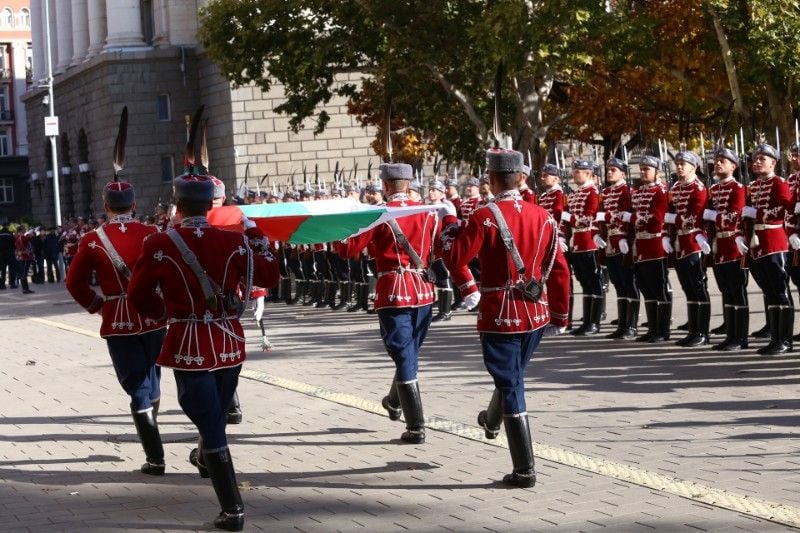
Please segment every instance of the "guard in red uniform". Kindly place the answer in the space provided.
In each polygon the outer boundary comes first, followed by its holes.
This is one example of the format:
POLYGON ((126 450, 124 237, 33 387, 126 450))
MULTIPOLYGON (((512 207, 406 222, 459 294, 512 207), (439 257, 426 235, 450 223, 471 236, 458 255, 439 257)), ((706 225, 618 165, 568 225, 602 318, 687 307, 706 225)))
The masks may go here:
POLYGON ((101 337, 105 339, 119 383, 131 399, 130 406, 135 426, 146 455, 146 463, 140 468, 144 474, 163 475, 165 470, 164 452, 157 423, 157 416, 160 400, 160 370, 155 364, 164 338, 166 323, 164 319, 152 319, 141 315, 133 308, 128 299, 131 270, 140 253, 145 237, 157 232, 156 228, 139 223, 131 216, 135 205, 134 189, 128 182, 110 182, 103 189, 104 206, 109 218, 107 223, 83 237, 67 274, 66 286, 72 297, 90 313, 102 313, 101 337), (98 294, 89 283, 94 271, 103 295, 98 294))
MULTIPOLYGON (((787 179, 794 206, 785 216, 785 227, 790 246, 793 251, 789 256, 796 259, 787 261, 790 279, 795 286, 800 288, 800 264, 797 260, 800 248, 800 219, 795 212, 797 204, 797 200, 800 199, 800 147, 796 144, 792 144, 790 151, 790 164, 792 173, 787 179), (790 238, 793 234, 797 235, 797 239, 790 238)), ((796 335, 793 339, 800 340, 800 336, 796 335)))
MULTIPOLYGON (((547 163, 541 168, 539 179, 540 193, 537 199, 537 204, 547 211, 558 224, 561 220, 561 215, 564 210, 566 202, 566 198, 560 184, 560 170, 555 164, 547 163)), ((569 304, 568 319, 568 330, 572 327, 573 320, 574 296, 572 276, 570 276, 569 304)), ((568 250, 566 239, 560 229, 559 238, 559 242, 562 252, 566 254, 568 250)))
POLYGON ((28 276, 31 265, 35 258, 33 247, 34 229, 27 230, 21 225, 16 228, 15 243, 15 250, 16 270, 13 274, 21 285, 23 294, 31 294, 35 292, 29 289, 28 276))
POLYGON ((459 195, 458 187, 459 185, 458 181, 456 177, 450 177, 445 180, 446 193, 446 197, 454 206, 457 212, 457 216, 461 219, 461 206, 462 200, 459 195))
POLYGON ((712 209, 704 210, 703 219, 714 224, 715 232, 712 247, 714 262, 713 271, 722 296, 724 321, 727 336, 722 343, 714 345, 714 350, 731 351, 747 348, 747 339, 749 327, 749 306, 747 293, 748 271, 742 267, 742 258, 748 251, 741 225, 741 215, 745 202, 745 187, 735 179, 734 172, 739 164, 739 158, 731 149, 721 148, 714 153, 714 171, 717 181, 709 190, 712 209))
POLYGON ((632 228, 629 223, 623 222, 623 215, 631 210, 631 194, 625 179, 628 164, 618 158, 612 158, 606 164, 606 186, 601 192, 602 204, 597 216, 597 221, 606 224, 608 242, 605 247, 606 262, 611 283, 614 285, 617 296, 618 322, 617 329, 605 337, 612 339, 627 339, 636 337, 640 302, 639 290, 636 284, 631 253, 631 247, 633 243, 628 240, 632 228))
POLYGON ((168 319, 170 326, 157 362, 160 366, 174 369, 180 406, 200 431, 199 447, 190 454, 190 461, 197 466, 202 477, 210 477, 222 509, 215 522, 215 527, 233 531, 242 530, 244 521, 244 510, 225 433, 226 412, 236 387, 241 366, 245 359, 245 337, 239 318, 243 309, 237 294, 241 281, 245 283, 245 295, 249 295, 252 285, 268 288, 276 286, 279 276, 278 265, 269 251, 267 241, 253 223, 245 218, 246 236, 209 226, 206 215, 211 206, 214 186, 209 177, 193 172, 175 178, 174 185, 180 225, 165 232, 151 235, 145 242, 128 288, 131 301, 138 311, 151 318, 168 319))
MULTIPOLYGON (((392 420, 398 420, 404 412, 407 429, 400 437, 403 442, 418 444, 425 442, 424 418, 417 375, 418 356, 432 319, 431 312, 435 294, 430 272, 433 259, 432 241, 438 236, 438 219, 434 211, 399 218, 393 223, 384 223, 362 234, 349 239, 339 247, 339 253, 345 257, 356 257, 366 246, 370 256, 375 258, 377 281, 374 306, 378 315, 383 342, 396 367, 395 377, 388 396, 383 399, 383 405, 392 420)), ((389 207, 419 205, 409 200, 406 191, 413 176, 412 166, 405 164, 382 164, 379 170, 387 196, 389 207)))
POLYGON ((528 182, 531 173, 531 169, 528 165, 523 165, 519 176, 518 189, 524 201, 534 204, 536 203, 536 195, 533 190, 529 187, 528 182))
POLYGON ((522 155, 515 150, 488 150, 486 166, 496 201, 476 210, 467 223, 459 225, 454 216, 445 217, 446 228, 441 237, 444 261, 452 271, 465 266, 471 258, 478 256, 484 276, 477 328, 480 333, 484 362, 496 385, 488 410, 479 413, 478 422, 484 427, 487 438, 495 438, 500 430, 501 420, 505 428, 514 470, 503 478, 503 482, 512 486, 529 487, 535 484, 534 460, 524 394, 524 374, 526 366, 544 334, 563 332, 566 326, 569 279, 569 270, 559 246, 557 222, 543 209, 524 201, 518 190, 518 173, 522 164, 522 155))
POLYGON ((641 185, 633 191, 631 200, 632 206, 631 214, 623 214, 623 221, 632 224, 635 234, 633 254, 634 258, 634 271, 637 284, 644 298, 648 327, 648 332, 635 340, 639 342, 655 343, 669 340, 672 302, 672 292, 669 284, 666 257, 672 250, 668 237, 662 235, 667 205, 667 197, 663 187, 658 181, 658 174, 662 162, 653 156, 645 155, 640 160, 641 185))
POLYGON ((688 151, 680 151, 675 157, 676 169, 678 181, 672 188, 672 201, 674 213, 665 214, 665 224, 675 224, 677 237, 673 245, 676 256, 675 267, 679 281, 687 299, 688 335, 675 343, 680 346, 692 347, 708 344, 710 309, 710 300, 707 288, 707 278, 702 256, 711 253, 711 248, 704 233, 702 216, 707 203, 707 191, 694 172, 701 162, 697 155, 688 151))
POLYGON ((793 347, 792 337, 794 317, 794 309, 788 285, 788 275, 786 267, 786 253, 788 249, 788 241, 784 227, 784 219, 786 211, 793 211, 793 205, 788 185, 784 179, 774 173, 779 154, 775 148, 767 144, 759 144, 752 154, 753 160, 752 171, 756 178, 750 185, 750 206, 743 207, 742 216, 753 221, 753 234, 750 241, 751 268, 754 279, 764 293, 767 305, 768 322, 770 330, 770 341, 768 345, 759 349, 758 353, 762 355, 778 355, 791 351, 793 347))
POLYGON ((599 204, 599 194, 593 178, 594 165, 592 161, 576 159, 573 163, 572 178, 578 189, 568 196, 568 211, 561 212, 561 219, 565 234, 571 233, 568 258, 576 279, 581 284, 583 295, 583 306, 582 325, 570 333, 579 336, 590 336, 598 334, 604 306, 604 296, 601 273, 597 259, 598 244, 602 242, 599 237, 597 228, 594 224, 599 204))

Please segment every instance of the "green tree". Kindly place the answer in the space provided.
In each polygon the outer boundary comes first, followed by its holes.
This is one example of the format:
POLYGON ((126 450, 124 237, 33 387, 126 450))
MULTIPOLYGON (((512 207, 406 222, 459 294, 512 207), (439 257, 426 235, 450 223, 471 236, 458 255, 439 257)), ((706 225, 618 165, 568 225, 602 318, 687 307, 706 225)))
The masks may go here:
POLYGON ((301 128, 303 121, 313 117, 316 132, 324 129, 329 117, 318 107, 337 95, 349 97, 350 109, 362 123, 383 127, 386 102, 391 99, 393 137, 413 136, 422 152, 434 148, 449 160, 479 159, 481 150, 491 143, 494 75, 500 61, 504 64, 502 130, 511 137, 519 150, 536 149, 550 128, 544 114, 557 83, 592 60, 584 49, 607 15, 602 2, 595 0, 559 0, 548 2, 501 0, 490 2, 471 0, 413 0, 406 2, 387 0, 298 0, 290 3, 278 0, 212 0, 203 11, 200 39, 225 76, 236 84, 255 83, 266 91, 277 81, 285 87, 286 99, 276 110, 289 115, 292 128, 301 128), (365 73, 363 84, 337 83, 336 75, 349 72, 365 73))

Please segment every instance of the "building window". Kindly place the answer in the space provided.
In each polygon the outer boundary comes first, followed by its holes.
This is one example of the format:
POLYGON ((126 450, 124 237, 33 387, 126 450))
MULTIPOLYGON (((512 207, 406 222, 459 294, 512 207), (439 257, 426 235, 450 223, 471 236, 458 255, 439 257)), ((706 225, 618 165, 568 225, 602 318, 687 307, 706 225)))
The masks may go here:
POLYGON ((4 26, 9 27, 13 27, 13 11, 7 7, 2 10, 2 14, 0 16, 0 23, 4 26))
POLYGON ((0 131, 0 156, 7 156, 11 155, 10 150, 10 139, 8 131, 0 131))
POLYGON ((9 204, 14 202, 14 195, 13 180, 10 178, 0 178, 0 204, 9 204))
POLYGON ((20 25, 24 27, 30 27, 30 13, 28 9, 24 8, 22 8, 19 15, 20 25))
POLYGON ((157 105, 158 121, 170 121, 171 119, 170 99, 169 94, 159 94, 157 98, 157 105))
POLYGON ((170 156, 161 156, 161 182, 171 182, 174 178, 174 160, 173 156, 169 155, 170 156))

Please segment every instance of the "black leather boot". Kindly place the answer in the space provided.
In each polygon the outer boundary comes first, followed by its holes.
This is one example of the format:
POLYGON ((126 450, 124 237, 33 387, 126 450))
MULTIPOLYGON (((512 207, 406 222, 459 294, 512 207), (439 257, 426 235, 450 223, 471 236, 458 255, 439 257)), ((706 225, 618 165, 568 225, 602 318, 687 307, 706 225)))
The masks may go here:
POLYGON ((689 347, 695 347, 704 345, 708 343, 709 336, 708 332, 710 317, 710 302, 698 302, 694 303, 695 313, 693 321, 690 318, 690 335, 680 341, 682 346, 689 347))
POLYGON ((477 419, 478 424, 485 429, 485 437, 488 439, 495 439, 499 433, 501 428, 503 418, 501 393, 499 389, 495 388, 487 409, 479 412, 477 419))
POLYGON ((394 379, 390 388, 389 394, 382 399, 382 405, 385 410, 386 408, 390 420, 395 421, 399 420, 402 415, 402 410, 398 394, 396 381, 394 379))
POLYGON ((316 293, 319 282, 315 280, 305 280, 304 285, 305 290, 304 291, 302 299, 302 306, 310 306, 315 303, 316 293))
POLYGON ((407 431, 401 435, 401 441, 413 444, 420 444, 425 442, 424 418, 418 382, 416 380, 409 383, 396 382, 397 393, 402 410, 405 416, 407 431))
POLYGON ((314 300, 314 308, 321 308, 327 306, 328 304, 327 300, 330 288, 330 282, 327 280, 318 280, 314 300))
POLYGON ((146 456, 146 462, 141 466, 140 471, 145 474, 162 476, 165 472, 164 451, 157 423, 152 409, 142 412, 137 412, 132 408, 132 414, 137 433, 140 440, 146 456))
POLYGON ((458 287, 453 287, 453 302, 452 311, 460 311, 466 309, 466 305, 463 300, 461 292, 458 287))
POLYGON ((679 346, 685 346, 696 337, 696 332, 698 312, 698 304, 695 302, 687 302, 688 329, 688 334, 676 342, 674 343, 679 346))
POLYGON ((237 483, 234 468, 228 448, 226 448, 220 451, 204 453, 205 462, 216 494, 221 507, 221 512, 214 521, 214 527, 228 531, 242 531, 244 523, 244 509, 237 483))
POLYGON ((624 298, 617 298, 617 308, 618 310, 617 327, 615 331, 605 336, 608 339, 620 339, 624 337, 625 331, 628 321, 627 316, 629 305, 629 301, 624 298))
POLYGON ((296 304, 300 295, 300 281, 296 279, 294 283, 295 287, 295 296, 292 295, 292 287, 293 283, 292 278, 287 278, 281 281, 285 284, 283 292, 284 298, 284 302, 288 305, 292 305, 296 304))
POLYGON ((787 347, 788 352, 793 352, 793 340, 794 318, 794 307, 792 306, 782 308, 782 341, 787 347))
POLYGON ((778 306, 770 306, 767 310, 767 319, 770 329, 770 342, 765 346, 757 350, 757 353, 761 355, 778 355, 788 351, 784 345, 782 338, 781 319, 781 308, 778 306))
POLYGON ((189 462, 197 468, 201 478, 209 478, 209 473, 204 461, 202 437, 198 437, 197 448, 194 448, 190 453, 189 458, 189 462))
POLYGON ((536 480, 533 452, 530 431, 526 412, 518 415, 504 415, 503 419, 510 453, 512 458, 513 472, 503 477, 503 483, 516 487, 534 487, 536 480))
POLYGON ((160 398, 159 400, 151 401, 151 405, 153 409, 153 418, 157 421, 158 414, 160 406, 160 398))
POLYGON ((354 281, 352 291, 353 298, 351 303, 347 308, 347 312, 354 312, 360 310, 360 295, 362 283, 354 281))
POLYGON ((651 343, 656 343, 668 341, 670 337, 670 328, 671 316, 672 302, 657 302, 655 334, 648 342, 651 343))
POLYGON ((636 338, 636 342, 649 342, 656 334, 656 319, 658 302, 654 301, 645 300, 645 310, 647 321, 648 332, 643 335, 636 338))
POLYGON ((334 306, 332 310, 337 311, 348 308, 351 302, 352 288, 353 284, 349 282, 343 281, 339 283, 339 303, 334 306))
POLYGON ((235 391, 233 395, 226 414, 227 420, 227 424, 239 424, 242 422, 243 416, 238 396, 238 392, 235 391))
POLYGON ((736 325, 735 308, 730 305, 726 305, 723 309, 724 322, 723 323, 726 327, 725 331, 726 335, 725 339, 720 343, 713 346, 712 349, 722 351, 729 351, 729 347, 733 347, 733 349, 738 349, 739 341, 736 337, 736 325))
POLYGON ((451 308, 453 296, 453 289, 438 289, 438 314, 432 318, 432 322, 445 321, 449 321, 452 316, 452 310, 451 308))
POLYGON ((760 329, 752 333, 752 338, 770 338, 770 333, 769 324, 770 316, 767 311, 769 307, 767 303, 766 298, 764 298, 764 306, 766 318, 766 322, 764 326, 760 329))
POLYGON ((584 336, 586 332, 592 329, 591 315, 593 303, 595 299, 591 296, 584 295, 582 299, 582 321, 581 326, 571 332, 572 335, 579 336, 584 336))
POLYGON ((627 322, 624 327, 623 339, 635 339, 638 333, 637 325, 639 316, 640 302, 638 299, 631 299, 629 298, 627 302, 627 322))
POLYGON ((568 312, 568 316, 567 331, 572 331, 574 328, 574 323, 573 319, 574 311, 574 295, 572 289, 572 281, 570 284, 569 303, 568 312))

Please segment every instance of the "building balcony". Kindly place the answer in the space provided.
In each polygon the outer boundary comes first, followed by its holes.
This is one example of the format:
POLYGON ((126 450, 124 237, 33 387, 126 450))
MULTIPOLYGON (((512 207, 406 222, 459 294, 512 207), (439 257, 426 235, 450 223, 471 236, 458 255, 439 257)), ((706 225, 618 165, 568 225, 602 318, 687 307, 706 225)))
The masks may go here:
POLYGON ((0 68, 0 82, 7 82, 5 83, 11 82, 15 79, 14 78, 12 70, 7 68, 0 68))
POLYGON ((0 109, 0 123, 9 122, 13 122, 14 120, 14 111, 9 109, 0 109))

